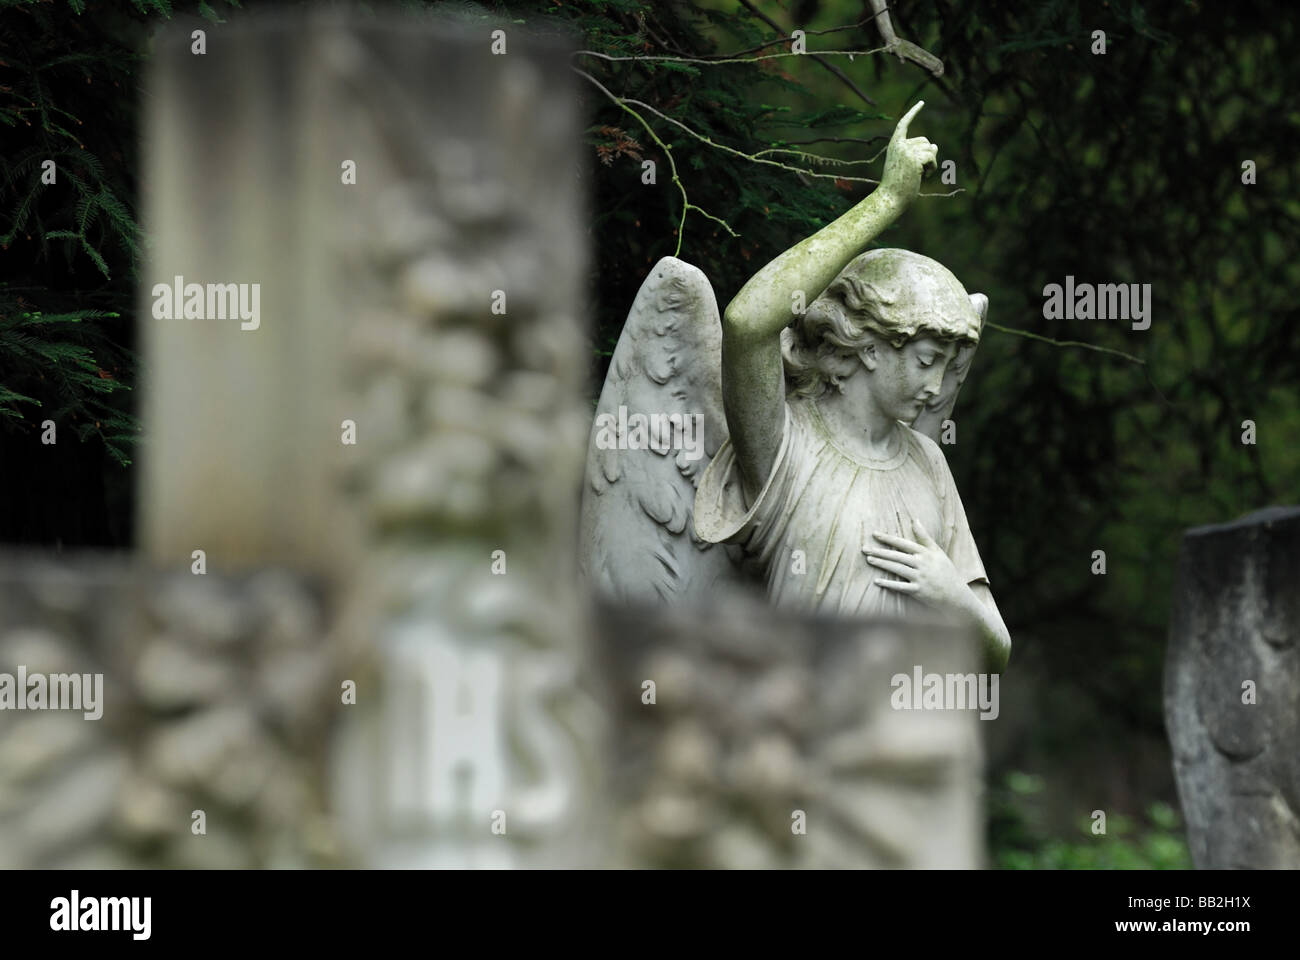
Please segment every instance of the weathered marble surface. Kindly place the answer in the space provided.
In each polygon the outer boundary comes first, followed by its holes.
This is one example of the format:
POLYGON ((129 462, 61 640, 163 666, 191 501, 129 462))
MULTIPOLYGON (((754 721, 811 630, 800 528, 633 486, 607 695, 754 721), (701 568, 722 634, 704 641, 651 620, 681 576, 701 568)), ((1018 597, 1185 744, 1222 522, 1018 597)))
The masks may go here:
POLYGON ((318 46, 331 57, 334 95, 318 126, 342 139, 364 173, 347 195, 348 250, 340 263, 339 291, 352 309, 343 365, 360 437, 344 481, 362 529, 364 561, 356 570, 357 620, 369 624, 372 679, 337 744, 335 790, 348 846, 367 865, 382 867, 565 867, 597 863, 604 843, 595 752, 604 728, 585 686, 590 639, 575 571, 578 486, 585 426, 583 310, 586 255, 581 214, 581 121, 565 47, 506 26, 504 54, 494 55, 491 30, 357 25, 345 33, 322 28, 318 46))
POLYGON ((31 673, 103 673, 102 717, 86 720, 81 712, 42 710, 0 712, 0 868, 178 868, 301 867, 339 865, 341 853, 324 773, 328 739, 339 717, 337 676, 348 674, 346 651, 325 632, 331 611, 318 583, 298 574, 270 568, 236 579, 152 570, 120 557, 72 554, 57 561, 33 554, 0 551, 0 671, 12 674, 20 663, 31 673), (206 814, 206 835, 191 832, 195 809, 206 814))
POLYGON ((614 864, 682 868, 971 868, 983 866, 982 757, 976 712, 893 710, 891 678, 897 673, 967 673, 976 669, 978 648, 970 632, 913 624, 798 618, 772 611, 760 594, 720 591, 707 608, 651 608, 605 604, 598 610, 605 709, 613 723, 609 754, 610 790, 618 815, 611 852, 614 864), (793 832, 795 811, 803 811, 807 833, 793 832), (646 703, 646 681, 654 681, 654 703, 646 703))
POLYGON ((887 148, 884 174, 877 189, 843 215, 774 258, 750 278, 719 316, 714 294, 703 272, 671 256, 659 260, 637 293, 613 356, 591 430, 581 516, 580 569, 597 593, 611 600, 705 606, 717 588, 759 579, 777 606, 861 618, 914 614, 931 608, 975 627, 984 644, 986 671, 1002 671, 1012 646, 947 463, 935 442, 952 428, 951 412, 976 352, 989 302, 983 294, 969 294, 951 270, 926 255, 872 245, 917 197, 924 173, 936 165, 938 146, 908 131, 923 101, 900 118, 887 148))
POLYGON ((1272 507, 1228 523, 1191 529, 1184 535, 1170 627, 1164 691, 1165 716, 1194 864, 1204 869, 1300 867, 1300 507, 1272 507))

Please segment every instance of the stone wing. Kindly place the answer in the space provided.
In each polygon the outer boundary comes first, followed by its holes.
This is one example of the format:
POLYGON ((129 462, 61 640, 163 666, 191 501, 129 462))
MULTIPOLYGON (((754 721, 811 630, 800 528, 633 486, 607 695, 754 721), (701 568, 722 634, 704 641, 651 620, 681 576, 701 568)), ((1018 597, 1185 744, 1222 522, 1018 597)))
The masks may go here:
POLYGON ((689 604, 708 597, 720 580, 744 580, 730 550, 695 539, 693 528, 693 503, 698 480, 727 435, 721 392, 721 321, 714 292, 704 272, 671 256, 657 262, 638 292, 611 361, 590 434, 582 501, 579 570, 599 595, 619 601, 689 604))

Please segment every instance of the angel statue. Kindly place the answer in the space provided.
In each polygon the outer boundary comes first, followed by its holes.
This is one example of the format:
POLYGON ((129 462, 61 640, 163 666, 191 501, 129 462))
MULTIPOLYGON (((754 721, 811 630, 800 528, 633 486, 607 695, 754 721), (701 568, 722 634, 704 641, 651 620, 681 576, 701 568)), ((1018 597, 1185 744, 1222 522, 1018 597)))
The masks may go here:
POLYGON ((725 582, 759 576, 777 606, 846 616, 911 616, 924 610, 976 626, 990 671, 1001 672, 1009 656, 1010 638, 997 607, 950 470, 937 442, 972 361, 988 306, 984 294, 969 295, 953 274, 934 260, 902 249, 865 249, 918 195, 923 173, 936 165, 937 147, 923 137, 908 138, 908 126, 924 104, 919 101, 899 122, 889 143, 879 188, 841 217, 775 258, 749 279, 720 317, 710 284, 700 270, 672 257, 662 258, 639 290, 609 367, 592 431, 583 496, 580 568, 599 593, 625 601, 689 603, 705 600, 725 582))

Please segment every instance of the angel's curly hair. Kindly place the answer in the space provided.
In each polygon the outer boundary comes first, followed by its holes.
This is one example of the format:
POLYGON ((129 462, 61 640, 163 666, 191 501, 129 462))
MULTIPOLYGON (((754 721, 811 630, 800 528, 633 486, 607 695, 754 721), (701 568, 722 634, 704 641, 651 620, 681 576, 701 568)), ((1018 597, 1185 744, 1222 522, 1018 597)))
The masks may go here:
POLYGON ((843 391, 843 380, 855 373, 861 363, 858 355, 869 344, 883 340, 898 350, 912 340, 928 336, 944 342, 978 343, 981 323, 973 301, 950 271, 932 259, 905 250, 877 248, 853 259, 795 323, 781 332, 781 341, 785 375, 795 396, 816 398, 832 387, 843 391))

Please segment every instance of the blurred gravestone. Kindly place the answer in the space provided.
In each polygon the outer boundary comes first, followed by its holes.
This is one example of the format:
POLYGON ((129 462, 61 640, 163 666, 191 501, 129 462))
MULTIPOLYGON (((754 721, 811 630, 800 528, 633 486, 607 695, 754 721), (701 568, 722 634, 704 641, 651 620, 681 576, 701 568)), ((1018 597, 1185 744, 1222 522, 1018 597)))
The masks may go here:
POLYGON ((603 731, 587 678, 589 634, 575 579, 577 489, 587 422, 582 403, 585 242, 581 221, 579 114, 565 47, 524 34, 366 25, 319 38, 320 57, 333 65, 335 79, 314 120, 339 138, 319 162, 336 170, 339 156, 358 160, 358 186, 349 188, 346 288, 355 316, 346 350, 354 418, 363 432, 349 476, 367 543, 363 595, 380 630, 375 675, 380 690, 345 729, 337 756, 336 792, 346 837, 370 865, 410 867, 564 867, 596 864, 604 847, 596 751, 603 731))
POLYGON ((234 578, 155 569, 112 555, 67 555, 55 558, 20 552, 0 554, 0 673, 102 679, 96 696, 96 719, 79 709, 0 711, 0 868, 215 868, 331 866, 343 862, 319 771, 326 758, 320 734, 337 714, 331 681, 337 671, 333 646, 321 640, 332 609, 316 583, 294 572, 270 568, 234 578))
POLYGON ((578 198, 579 119, 564 47, 524 36, 462 31, 436 21, 331 13, 206 25, 203 53, 185 27, 158 35, 148 90, 143 183, 154 254, 142 272, 141 314, 147 363, 140 540, 143 558, 166 573, 114 558, 45 565, 17 557, 0 564, 0 651, 41 668, 105 673, 102 720, 51 712, 1 716, 0 857, 4 865, 288 866, 348 862, 380 866, 558 866, 594 862, 602 843, 594 768, 601 723, 582 687, 587 633, 574 575, 577 482, 587 424, 579 397, 586 366, 580 324, 585 251, 578 198))
MULTIPOLYGON (((777 611, 761 593, 717 593, 706 607, 673 609, 601 607, 600 616, 607 710, 612 722, 609 787, 618 817, 610 856, 616 864, 672 868, 972 868, 984 866, 980 796, 982 765, 975 639, 966 631, 912 623, 810 618, 777 611), (946 709, 915 709, 925 684, 931 677, 943 677, 946 709), (950 700, 947 689, 974 682, 950 700)), ((996 694, 987 713, 996 720, 996 694)))
POLYGON ((1196 866, 1207 869, 1300 867, 1300 664, 1300 506, 1261 510, 1232 523, 1194 528, 1185 533, 1176 584, 1165 677, 1165 712, 1180 795, 1188 827, 1190 849, 1196 866))

